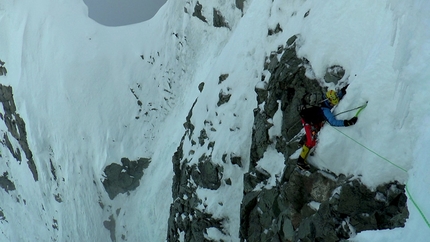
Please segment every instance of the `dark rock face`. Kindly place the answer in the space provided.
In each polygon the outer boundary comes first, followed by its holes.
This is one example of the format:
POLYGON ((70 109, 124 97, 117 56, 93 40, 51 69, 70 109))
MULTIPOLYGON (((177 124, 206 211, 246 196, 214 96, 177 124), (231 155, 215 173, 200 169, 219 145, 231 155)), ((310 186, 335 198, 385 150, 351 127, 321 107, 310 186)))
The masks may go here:
POLYGON ((1 61, 1 58, 0 61, 0 76, 4 75, 5 77, 7 73, 7 70, 5 66, 4 67, 5 62, 1 61))
POLYGON ((217 106, 220 106, 226 103, 230 100, 231 96, 231 94, 222 92, 220 92, 219 95, 219 100, 217 104, 217 106))
POLYGON ((122 158, 121 161, 122 165, 117 164, 113 163, 109 165, 104 169, 105 177, 103 181, 103 185, 110 198, 110 199, 114 199, 119 193, 126 193, 135 189, 140 185, 140 179, 144 174, 143 170, 149 167, 150 159, 146 158, 141 158, 135 161, 131 161, 127 158, 122 158))
POLYGON ((116 223, 115 219, 112 214, 109 218, 109 220, 104 221, 103 224, 106 229, 110 231, 110 237, 112 241, 113 242, 117 241, 116 240, 115 231, 116 223))
MULTIPOLYGON (((244 195, 241 207, 241 223, 240 234, 241 240, 250 242, 257 241, 340 241, 348 239, 356 233, 364 230, 385 229, 404 226, 408 213, 406 203, 405 186, 395 182, 379 186, 376 191, 372 191, 362 184, 359 179, 351 179, 344 176, 337 176, 326 171, 308 172, 302 172, 296 168, 295 162, 287 158, 297 150, 300 137, 296 137, 301 128, 300 120, 297 108, 306 93, 326 92, 317 81, 309 79, 305 72, 312 72, 311 67, 307 60, 298 58, 295 51, 298 38, 294 36, 287 41, 286 47, 280 47, 267 58, 265 67, 270 73, 270 80, 256 88, 258 106, 254 111, 254 126, 252 140, 249 172, 244 175, 244 195), (263 156, 269 146, 275 147, 278 152, 284 154, 286 167, 277 185, 270 189, 255 190, 257 184, 265 184, 270 175, 265 171, 257 167, 257 163, 263 156), (280 137, 269 137, 269 129, 273 126, 269 121, 279 109, 283 112, 282 131, 280 137), (281 59, 276 57, 281 54, 281 59)), ((333 66, 327 70, 325 81, 337 83, 344 77, 345 72, 341 66, 333 66)))
POLYGON ((197 2, 194 8, 194 11, 192 15, 193 16, 198 18, 202 21, 206 23, 207 23, 206 16, 205 18, 202 14, 202 10, 203 6, 198 2, 197 2))
MULTIPOLYGON (((171 204, 168 225, 167 241, 179 241, 180 233, 183 233, 184 241, 206 241, 205 236, 208 228, 216 228, 223 234, 223 219, 213 218, 212 214, 201 208, 204 207, 202 199, 198 197, 196 190, 200 187, 213 190, 217 190, 221 185, 223 181, 223 167, 213 162, 210 152, 197 158, 194 155, 194 151, 184 155, 183 145, 187 142, 196 149, 200 147, 204 147, 211 151, 215 145, 215 142, 210 142, 205 129, 201 130, 198 139, 198 143, 192 139, 195 126, 191 122, 194 106, 198 100, 196 100, 191 108, 184 124, 186 130, 178 147, 172 159, 174 175, 173 179, 172 190, 173 203, 171 204), (193 159, 197 159, 197 162, 193 163, 193 159)), ((231 181, 224 181, 229 184, 231 185, 231 181)), ((205 123, 210 126, 210 122, 205 123)))
POLYGON ((274 29, 269 29, 268 32, 268 36, 274 35, 278 33, 283 31, 279 23, 278 23, 274 29))
POLYGON ((213 9, 213 26, 216 27, 224 27, 230 29, 230 27, 228 23, 225 19, 224 17, 219 10, 215 9, 213 9))
POLYGON ((256 88, 257 98, 258 104, 265 103, 263 110, 259 108, 254 109, 254 126, 252 139, 251 156, 251 172, 257 161, 261 159, 269 144, 273 143, 268 136, 268 130, 273 126, 267 121, 272 118, 277 111, 279 106, 283 113, 282 132, 282 137, 279 137, 279 147, 278 152, 282 152, 286 158, 293 153, 297 148, 297 143, 292 148, 285 144, 295 136, 301 129, 299 114, 297 108, 301 103, 301 99, 308 93, 321 93, 325 90, 314 80, 310 80, 306 75, 306 71, 311 67, 306 59, 300 59, 296 56, 295 45, 296 36, 288 40, 286 48, 280 46, 277 51, 272 53, 266 60, 265 68, 271 73, 270 79, 264 89, 260 88, 256 88), (282 53, 280 60, 276 57, 282 53))
POLYGON ((191 176, 198 186, 209 189, 214 190, 218 189, 221 185, 221 181, 223 169, 221 166, 215 165, 211 162, 211 158, 206 156, 202 156, 199 160, 199 164, 191 166, 191 176))
POLYGON ((325 76, 324 77, 325 81, 329 83, 331 82, 337 84, 340 79, 345 75, 345 70, 340 66, 333 66, 329 68, 328 69, 325 76))
POLYGON ((29 168, 32 173, 34 180, 37 181, 38 179, 38 174, 36 166, 34 161, 32 152, 27 141, 27 134, 24 120, 21 117, 17 112, 13 96, 13 91, 11 86, 5 86, 0 84, 0 102, 2 103, 5 113, 1 118, 5 123, 8 130, 9 134, 5 133, 3 137, 5 141, 6 146, 17 161, 22 162, 22 157, 21 152, 19 148, 21 148, 24 153, 29 168), (18 143, 20 147, 13 147, 10 138, 15 139, 18 143))
MULTIPOLYGON (((298 144, 301 138, 298 134, 301 129, 299 114, 297 108, 302 102, 303 97, 310 93, 322 93, 326 91, 320 82, 309 78, 313 73, 310 63, 305 59, 296 57, 298 38, 294 36, 287 41, 286 47, 281 46, 267 58, 264 67, 270 74, 268 78, 264 76, 255 89, 258 106, 254 110, 254 121, 248 171, 244 174, 243 193, 240 214, 240 237, 242 241, 340 241, 348 239, 358 231, 373 229, 383 229, 403 226, 408 215, 404 186, 395 182, 379 186, 376 191, 369 190, 357 179, 352 179, 343 175, 337 176, 327 171, 301 172, 296 169, 296 162, 287 158, 298 149, 298 144), (285 158, 285 168, 273 188, 255 188, 268 184, 271 174, 257 165, 269 148, 283 154, 285 158), (279 110, 283 117, 281 131, 277 137, 269 136, 269 130, 273 125, 271 121, 279 110)), ((239 167, 248 166, 240 155, 225 151, 219 161, 212 154, 217 145, 211 134, 217 132, 217 126, 213 124, 214 120, 203 120, 193 116, 193 111, 199 99, 195 100, 183 124, 185 131, 172 159, 174 174, 172 188, 173 203, 171 204, 168 225, 167 241, 207 241, 207 229, 215 230, 228 238, 227 229, 222 226, 228 223, 227 218, 217 219, 206 209, 205 198, 197 194, 198 189, 218 190, 222 186, 232 186, 233 181, 223 173, 226 165, 239 167), (198 120, 203 123, 203 128, 196 129, 198 120)), ((219 78, 220 91, 217 106, 228 105, 232 93, 229 84, 228 74, 221 74, 219 78)), ((326 78, 335 83, 344 81, 345 72, 339 65, 328 68, 326 78)), ((203 81, 198 87, 201 93, 205 87, 203 81)), ((214 114, 218 117, 216 110, 214 114)))
POLYGON ((0 187, 4 189, 7 192, 11 191, 16 189, 16 188, 14 184, 8 177, 8 173, 6 172, 1 176, 0 177, 0 187))
POLYGON ((235 0, 235 4, 238 9, 240 9, 243 13, 244 4, 245 0, 235 0))
POLYGON ((310 174, 304 174, 294 170, 290 172, 288 167, 284 172, 283 182, 272 189, 264 189, 260 191, 247 192, 242 201, 241 218, 241 229, 240 234, 242 239, 248 241, 340 241, 348 239, 356 233, 365 230, 385 229, 397 227, 403 227, 408 216, 404 186, 395 182, 379 186, 376 191, 371 191, 357 180, 350 180, 345 177, 337 177, 325 172, 318 172, 310 174), (392 191, 396 191, 391 196, 392 191))

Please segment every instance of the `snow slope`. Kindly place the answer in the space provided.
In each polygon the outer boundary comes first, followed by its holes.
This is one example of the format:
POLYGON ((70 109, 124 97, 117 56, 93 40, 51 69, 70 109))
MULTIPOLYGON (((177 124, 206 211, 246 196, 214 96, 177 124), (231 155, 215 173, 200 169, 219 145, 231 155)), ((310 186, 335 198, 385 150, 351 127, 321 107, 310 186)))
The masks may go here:
MULTIPOLYGON (((316 166, 338 173, 353 174, 371 187, 394 179, 407 184, 410 216, 405 227, 387 231, 369 231, 358 234, 354 241, 425 241, 430 234, 428 199, 430 181, 427 175, 429 151, 425 147, 430 132, 425 128, 429 120, 430 104, 425 100, 429 85, 430 70, 426 65, 430 59, 430 3, 418 0, 405 2, 397 0, 371 1, 302 0, 246 1, 244 13, 225 1, 198 1, 204 6, 203 15, 211 16, 213 7, 220 9, 228 21, 231 29, 211 27, 211 18, 205 23, 191 15, 197 1, 168 1, 152 20, 138 24, 116 28, 101 26, 89 19, 84 2, 76 0, 61 1, 43 0, 37 1, 0 1, 0 59, 6 62, 7 76, 0 76, 0 83, 12 86, 18 113, 25 119, 29 142, 39 174, 39 181, 35 182, 26 165, 19 165, 5 147, 1 145, 0 172, 7 171, 17 189, 8 193, 1 191, 0 207, 6 218, 0 225, 2 241, 72 241, 109 240, 111 235, 103 224, 112 214, 116 221, 116 237, 134 241, 162 241, 166 239, 173 176, 171 159, 184 132, 183 123, 194 101, 199 100, 194 109, 196 130, 201 130, 205 120, 218 121, 217 132, 213 137, 218 145, 213 155, 220 157, 225 151, 249 155, 253 110, 256 105, 254 87, 261 79, 264 58, 295 33, 302 37, 298 54, 310 61, 315 79, 322 80, 327 67, 334 65, 344 66, 347 77, 340 82, 349 82, 348 93, 336 108, 338 112, 369 102, 355 126, 335 129, 329 126, 323 127, 315 156, 308 160, 316 166), (110 201, 101 184, 104 166, 119 161, 123 157, 131 158, 148 157, 153 159, 137 190, 110 201), (219 91, 231 93, 230 105, 216 107, 219 91), (269 37, 266 31, 279 23, 283 31, 269 37), (230 74, 226 81, 218 86, 218 76, 225 73, 230 74), (204 90, 200 93, 197 86, 205 81, 204 90), (226 132, 232 128, 240 130, 233 135, 226 132)), ((225 174, 232 177, 234 186, 222 194, 200 191, 201 195, 209 197, 208 206, 223 201, 226 209, 211 211, 217 216, 229 216, 231 240, 238 241, 243 170, 233 168, 225 174)), ((278 154, 270 153, 264 159, 268 165, 270 160, 276 161, 270 172, 277 173, 283 168, 278 154)), ((282 118, 273 119, 275 132, 282 118)), ((340 117, 349 118, 352 114, 348 113, 340 117)), ((2 134, 8 129, 2 124, 2 134)), ((210 234, 215 239, 220 235, 210 234)))

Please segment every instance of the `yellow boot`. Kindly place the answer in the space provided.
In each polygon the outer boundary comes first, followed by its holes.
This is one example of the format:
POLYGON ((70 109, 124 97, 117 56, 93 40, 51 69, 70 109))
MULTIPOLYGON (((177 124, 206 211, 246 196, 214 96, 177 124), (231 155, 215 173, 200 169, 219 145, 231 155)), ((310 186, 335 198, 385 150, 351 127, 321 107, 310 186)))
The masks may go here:
POLYGON ((309 170, 310 168, 310 166, 306 163, 306 159, 309 153, 310 149, 310 148, 305 145, 303 145, 301 153, 297 161, 297 165, 300 166, 298 167, 304 170, 309 170))

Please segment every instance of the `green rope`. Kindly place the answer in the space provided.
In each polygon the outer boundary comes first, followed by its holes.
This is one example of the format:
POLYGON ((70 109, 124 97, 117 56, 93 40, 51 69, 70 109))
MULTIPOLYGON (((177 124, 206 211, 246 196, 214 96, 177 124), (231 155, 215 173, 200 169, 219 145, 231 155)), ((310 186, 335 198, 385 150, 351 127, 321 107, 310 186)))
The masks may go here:
POLYGON ((413 198, 408 188, 408 186, 406 183, 406 190, 409 197, 412 202, 417 209, 421 216, 424 220, 429 228, 430 228, 430 224, 426 217, 418 205, 413 198))
MULTIPOLYGON (((407 173, 407 170, 396 164, 392 162, 386 158, 382 156, 377 153, 359 142, 346 134, 338 129, 332 126, 330 126, 339 132, 367 150, 384 160, 394 166, 407 173)), ((422 217, 429 228, 430 228, 430 224, 425 215, 422 211, 421 209, 415 201, 408 188, 408 186, 406 183, 406 191, 410 199, 422 217)), ((357 112, 357 116, 359 113, 362 109, 361 109, 357 112)))
POLYGON ((355 115, 355 117, 359 117, 358 116, 363 109, 364 111, 364 109, 367 105, 367 101, 366 104, 361 107, 357 112, 355 115))
POLYGON ((367 101, 365 104, 351 109, 340 112, 334 115, 334 116, 338 116, 338 115, 353 111, 359 109, 365 109, 363 108, 367 106, 367 101))
POLYGON ((372 153, 389 163, 396 167, 405 172, 407 172, 407 170, 403 168, 392 162, 386 158, 380 155, 374 151, 367 147, 351 137, 346 134, 338 129, 332 126, 329 127, 332 127, 340 133, 347 137, 356 143, 372 153))

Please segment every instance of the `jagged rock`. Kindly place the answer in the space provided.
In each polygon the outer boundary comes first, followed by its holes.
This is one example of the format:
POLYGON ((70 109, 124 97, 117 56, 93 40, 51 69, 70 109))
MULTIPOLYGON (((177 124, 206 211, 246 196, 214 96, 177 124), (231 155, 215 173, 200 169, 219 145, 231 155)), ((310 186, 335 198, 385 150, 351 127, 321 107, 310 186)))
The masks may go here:
POLYGON ((141 158, 135 161, 131 161, 127 158, 122 158, 121 161, 122 165, 117 164, 113 163, 107 166, 104 170, 105 178, 102 183, 104 187, 110 198, 110 199, 114 199, 119 193, 125 193, 136 189, 140 184, 140 178, 144 175, 143 170, 149 167, 150 159, 146 158, 141 158))
POLYGON ((227 92, 227 94, 222 91, 220 91, 219 96, 219 102, 218 100, 217 105, 218 107, 226 103, 230 100, 231 94, 228 94, 227 92))
POLYGON ((115 242, 116 240, 115 232, 116 222, 113 216, 114 215, 110 215, 109 220, 104 221, 103 224, 106 229, 109 230, 110 234, 110 239, 111 237, 112 242, 115 242))
MULTIPOLYGON (((196 192, 199 187, 209 189, 216 190, 221 186, 223 178, 223 167, 212 162, 210 155, 202 155, 199 159, 198 163, 193 165, 188 164, 194 159, 194 152, 187 152, 188 156, 185 155, 183 149, 185 141, 190 143, 186 145, 198 146, 191 138, 194 127, 191 121, 195 101, 189 112, 185 126, 186 130, 177 149, 172 158, 173 168, 174 174, 173 178, 172 191, 173 202, 170 208, 170 214, 168 222, 168 228, 167 241, 179 241, 179 237, 183 237, 183 241, 207 241, 206 237, 207 229, 218 229, 220 233, 223 233, 223 219, 213 218, 212 214, 201 208, 205 206, 199 197, 196 192)), ((202 128, 199 139, 199 143, 203 144, 208 138, 206 131, 202 128)), ((207 149, 209 150, 214 147, 215 142, 210 140, 207 149)), ((231 178, 225 180, 226 185, 231 184, 231 178)), ((205 125, 212 125, 210 121, 205 121, 205 125)), ((205 147, 200 145, 199 149, 205 147)))
POLYGON ((223 167, 212 163, 210 157, 203 155, 199 160, 199 164, 191 166, 191 176, 196 184, 201 187, 209 189, 214 190, 218 189, 221 185, 222 174, 223 172, 223 167))
POLYGON ((198 87, 199 91, 202 92, 205 84, 204 82, 201 82, 198 87))
POLYGON ((282 28, 281 28, 279 23, 278 23, 275 28, 276 29, 269 29, 268 32, 268 36, 270 36, 278 33, 283 31, 282 28))
POLYGON ((239 165, 237 166, 242 167, 242 158, 237 156, 233 156, 232 158, 231 156, 231 163, 235 165, 239 165))
POLYGON ((225 27, 229 29, 230 29, 230 27, 224 17, 219 10, 218 10, 214 8, 213 11, 213 26, 216 27, 225 27))
POLYGON ((336 182, 324 176, 318 175, 317 173, 313 173, 311 176, 312 182, 312 187, 310 193, 311 200, 321 203, 329 200, 332 195, 333 190, 336 188, 336 182))
POLYGON ((312 187, 312 181, 310 177, 304 176, 297 172, 293 172, 289 178, 289 180, 285 188, 288 195, 289 202, 291 207, 296 211, 300 211, 310 200, 310 194, 312 187))
POLYGON ((271 177, 269 173, 266 171, 262 169, 259 169, 253 168, 253 172, 246 173, 244 176, 244 190, 245 192, 249 192, 253 190, 256 186, 256 185, 266 181, 271 177))
MULTIPOLYGON (((270 72, 270 78, 263 78, 256 88, 258 106, 254 110, 254 124, 253 128, 249 170, 244 176, 244 195, 241 207, 241 218, 240 239, 250 242, 257 241, 345 241, 356 232, 372 229, 384 229, 404 226, 408 213, 404 186, 396 182, 382 185, 372 192, 357 179, 352 180, 344 175, 336 175, 326 171, 320 171, 311 173, 299 171, 296 167, 295 161, 289 160, 290 155, 297 150, 300 137, 291 138, 297 135, 301 128, 297 107, 306 93, 324 93, 324 90, 316 80, 310 80, 305 73, 312 71, 308 61, 297 57, 295 50, 298 37, 294 36, 287 41, 287 46, 272 52, 266 60, 264 68, 270 72), (281 177, 273 188, 256 191, 258 185, 265 185, 271 176, 264 171, 257 168, 257 164, 269 147, 274 148, 285 156, 285 168, 281 177), (281 135, 275 138, 269 137, 268 133, 272 125, 268 120, 273 118, 275 114, 279 109, 283 112, 281 135)), ((338 66, 329 69, 330 78, 335 78, 339 82, 344 76, 344 71, 342 67, 338 66)))
MULTIPOLYGON (((398 217, 403 217, 401 224, 404 225, 407 214, 403 214, 406 208, 406 199, 402 200, 404 193, 399 193, 398 197, 391 202, 400 201, 400 207, 394 206, 380 207, 380 201, 375 201, 375 192, 371 192, 357 180, 340 180, 341 185, 320 173, 314 173, 308 176, 298 172, 292 172, 288 178, 288 182, 282 184, 269 190, 253 191, 246 192, 242 202, 241 217, 241 238, 251 241, 267 241, 276 238, 284 241, 339 241, 349 238, 352 233, 348 224, 354 227, 357 232, 367 229, 381 229, 387 221, 397 220, 398 217), (323 199, 316 203, 315 198, 323 199), (336 189, 339 184, 343 189, 336 189), (374 216, 369 216, 371 210, 374 216), (341 192, 336 195, 335 190, 341 192), (390 218, 385 220, 380 218, 390 218), (263 236, 262 231, 266 231, 263 236)), ((396 186, 396 190, 402 191, 402 187, 395 183, 385 185, 386 187, 396 186)), ((389 193, 390 189, 381 192, 384 197, 389 193)))
POLYGON ((283 113, 283 119, 281 131, 284 140, 277 139, 277 149, 287 157, 295 151, 292 147, 293 144, 282 145, 281 143, 290 140, 300 131, 301 127, 299 114, 296 108, 301 104, 301 100, 307 92, 321 92, 322 88, 316 80, 311 80, 305 75, 308 65, 307 60, 298 58, 296 54, 296 48, 297 36, 293 36, 287 42, 287 46, 271 53, 270 58, 270 62, 265 67, 271 74, 267 84, 261 84, 256 87, 257 98, 258 104, 265 103, 263 110, 260 105, 254 111, 254 125, 252 138, 251 157, 251 167, 256 165, 259 159, 261 159, 268 146, 274 142, 269 139, 268 132, 272 125, 266 120, 274 118, 273 117, 280 107, 283 113), (282 54, 279 61, 277 57, 282 54))
POLYGON ((252 166, 256 166, 258 161, 262 158, 267 148, 270 143, 269 138, 268 131, 272 125, 268 121, 269 117, 263 112, 258 109, 254 109, 254 127, 252 131, 253 132, 252 136, 251 159, 252 166))
POLYGON ((192 135, 194 130, 195 126, 192 124, 191 119, 193 113, 192 111, 197 101, 197 99, 196 99, 193 104, 186 118, 186 122, 183 125, 186 130, 187 134, 188 132, 188 136, 190 139, 192 135))
POLYGON ((0 76, 4 76, 2 75, 6 76, 7 75, 7 71, 6 67, 4 67, 5 62, 4 62, 0 60, 0 76))
POLYGON ((54 194, 54 198, 58 203, 62 203, 62 199, 60 194, 58 193, 59 194, 54 194))
POLYGON ((268 93, 266 85, 267 84, 263 81, 261 81, 261 82, 257 84, 255 88, 255 92, 257 93, 257 100, 258 104, 262 104, 267 98, 268 93))
POLYGON ((197 1, 197 2, 194 8, 194 13, 191 15, 198 18, 204 22, 207 23, 207 22, 206 18, 202 15, 202 10, 203 6, 197 1))
POLYGON ((0 207, 0 220, 3 221, 7 221, 3 211, 0 207))
POLYGON ((8 177, 8 173, 6 172, 5 171, 1 177, 0 175, 0 187, 4 189, 7 192, 15 190, 16 188, 14 184, 8 177))
POLYGON ((220 84, 224 81, 229 77, 229 74, 223 74, 219 76, 219 80, 218 84, 220 84))
MULTIPOLYGON (((27 134, 24 121, 18 113, 16 113, 16 108, 13 96, 13 91, 11 86, 5 86, 0 84, 0 102, 2 103, 4 111, 3 120, 8 130, 11 135, 18 143, 20 147, 24 153, 27 159, 27 163, 35 181, 38 181, 38 174, 36 166, 33 157, 33 155, 29 147, 27 140, 27 134)), ((18 147, 14 148, 11 143, 7 134, 5 132, 4 137, 7 147, 11 153, 18 161, 22 161, 21 153, 18 147)))
POLYGON ((338 84, 339 81, 343 78, 345 74, 345 69, 344 71, 343 67, 335 65, 327 69, 327 71, 324 77, 324 78, 327 83, 331 83, 338 84))
POLYGON ((50 159, 50 163, 51 173, 55 181, 57 180, 56 170, 53 164, 52 159, 50 159))
POLYGON ((244 4, 245 0, 235 0, 235 4, 238 9, 240 9, 243 13, 244 4))
POLYGON ((206 139, 208 139, 207 133, 205 129, 202 129, 200 132, 200 134, 198 138, 199 139, 199 143, 202 147, 204 144, 206 139))

